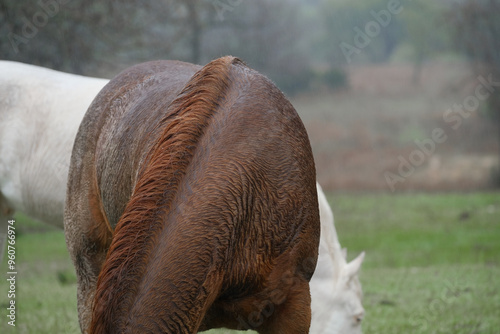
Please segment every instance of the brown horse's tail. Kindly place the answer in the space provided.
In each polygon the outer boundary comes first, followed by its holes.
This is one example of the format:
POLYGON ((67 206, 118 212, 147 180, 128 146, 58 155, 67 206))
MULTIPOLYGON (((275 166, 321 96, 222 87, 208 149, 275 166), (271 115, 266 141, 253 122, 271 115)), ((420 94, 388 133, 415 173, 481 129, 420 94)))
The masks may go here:
POLYGON ((137 296, 139 285, 144 277, 152 249, 158 240, 158 236, 163 227, 163 217, 171 208, 171 203, 193 155, 198 142, 208 125, 212 116, 217 110, 229 87, 231 79, 231 65, 241 63, 236 57, 222 57, 206 65, 191 78, 182 91, 169 107, 168 111, 158 126, 163 129, 157 142, 153 145, 141 170, 131 198, 126 207, 124 212, 117 225, 106 259, 99 276, 94 301, 90 333, 111 333, 122 332, 129 321, 127 316, 137 296))

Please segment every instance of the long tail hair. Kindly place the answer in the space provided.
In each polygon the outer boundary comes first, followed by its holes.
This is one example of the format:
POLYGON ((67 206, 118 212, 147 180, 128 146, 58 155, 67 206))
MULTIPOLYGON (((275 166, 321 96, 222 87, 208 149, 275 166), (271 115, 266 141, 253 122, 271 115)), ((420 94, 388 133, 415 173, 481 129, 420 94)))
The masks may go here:
POLYGON ((171 104, 167 113, 158 126, 164 128, 157 142, 153 145, 141 170, 131 198, 116 227, 112 242, 98 280, 93 307, 93 315, 90 333, 113 333, 121 330, 117 324, 125 325, 125 320, 118 318, 127 316, 137 292, 138 286, 144 275, 149 255, 155 243, 155 237, 162 229, 164 214, 169 211, 180 181, 183 177, 196 149, 197 144, 226 93, 230 84, 230 70, 232 65, 242 63, 236 58, 228 56, 213 61, 205 66, 192 77, 178 96, 171 104))

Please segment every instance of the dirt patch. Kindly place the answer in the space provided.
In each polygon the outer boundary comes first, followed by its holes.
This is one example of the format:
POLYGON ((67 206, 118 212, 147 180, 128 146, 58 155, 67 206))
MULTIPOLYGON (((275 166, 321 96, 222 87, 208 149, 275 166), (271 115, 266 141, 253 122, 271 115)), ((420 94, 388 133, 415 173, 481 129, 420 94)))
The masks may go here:
POLYGON ((441 191, 486 189, 492 187, 492 174, 498 166, 499 138, 498 130, 484 112, 488 105, 485 101, 455 128, 445 118, 445 113, 473 93, 479 81, 465 64, 436 64, 429 64, 423 68, 419 84, 412 83, 413 69, 411 65, 391 65, 361 66, 349 69, 350 90, 325 94, 309 94, 294 98, 292 102, 301 115, 308 130, 316 161, 319 182, 328 190, 418 190, 441 191), (444 140, 430 144, 434 131, 441 131, 444 140), (391 188, 387 175, 391 175, 397 179, 391 188), (403 159, 411 165, 401 168, 403 159), (418 143, 428 143, 423 149, 418 143))

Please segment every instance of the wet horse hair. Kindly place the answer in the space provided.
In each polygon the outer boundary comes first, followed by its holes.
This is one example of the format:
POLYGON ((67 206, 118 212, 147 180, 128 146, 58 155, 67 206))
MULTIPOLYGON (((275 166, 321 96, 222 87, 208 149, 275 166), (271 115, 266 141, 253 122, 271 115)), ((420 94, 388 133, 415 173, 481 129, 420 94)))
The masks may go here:
POLYGON ((254 329, 261 333, 308 333, 311 318, 309 285, 317 259, 320 229, 314 163, 306 131, 292 106, 271 82, 233 57, 222 57, 201 68, 180 62, 158 62, 142 64, 125 71, 107 85, 94 101, 81 125, 73 151, 68 186, 65 228, 67 243, 77 271, 79 315, 82 331, 93 333, 191 333, 212 328, 254 329))
MULTIPOLYGON (((116 227, 114 237, 106 261, 99 279, 95 305, 113 305, 113 307, 95 308, 91 331, 100 332, 99 324, 113 325, 105 319, 112 318, 114 312, 127 308, 140 276, 123 274, 131 264, 146 263, 148 243, 152 241, 150 237, 162 228, 161 214, 169 211, 171 203, 181 179, 191 159, 199 137, 201 137, 212 113, 215 112, 222 94, 226 89, 228 78, 227 67, 219 66, 221 72, 214 76, 216 64, 212 64, 202 73, 198 72, 171 106, 172 112, 166 114, 164 119, 160 121, 159 126, 167 123, 162 135, 147 157, 148 163, 141 172, 132 196, 121 219, 116 227), (99 302, 106 299, 106 303, 99 302), (149 226, 145 230, 144 225, 149 226)), ((103 328, 103 332, 111 332, 112 327, 103 328)), ((145 268, 136 268, 140 274, 145 268)))

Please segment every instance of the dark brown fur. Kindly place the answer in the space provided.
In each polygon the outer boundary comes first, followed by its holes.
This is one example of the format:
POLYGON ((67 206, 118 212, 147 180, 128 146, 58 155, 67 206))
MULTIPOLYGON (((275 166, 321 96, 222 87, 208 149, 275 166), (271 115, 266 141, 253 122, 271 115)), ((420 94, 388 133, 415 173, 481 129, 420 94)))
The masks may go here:
POLYGON ((70 173, 65 224, 68 246, 76 266, 79 286, 79 313, 82 330, 92 333, 191 333, 217 327, 244 329, 254 328, 261 333, 307 333, 310 320, 310 302, 308 282, 314 270, 319 240, 319 221, 313 159, 306 133, 292 106, 270 82, 232 57, 223 57, 200 69, 190 64, 166 62, 149 63, 132 68, 110 82, 95 100, 81 126, 74 148, 70 173), (180 92, 175 84, 194 74, 180 92))

